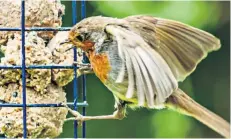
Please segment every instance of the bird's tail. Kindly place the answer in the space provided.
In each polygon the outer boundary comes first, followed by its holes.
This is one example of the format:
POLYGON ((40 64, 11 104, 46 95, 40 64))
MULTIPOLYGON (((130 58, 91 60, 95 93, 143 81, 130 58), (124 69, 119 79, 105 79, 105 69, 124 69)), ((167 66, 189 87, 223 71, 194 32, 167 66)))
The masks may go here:
POLYGON ((212 112, 207 109, 196 102, 187 95, 181 90, 179 89, 173 93, 167 100, 165 104, 167 108, 170 108, 179 112, 186 115, 191 116, 203 123, 221 135, 227 138, 230 138, 230 124, 219 116, 212 112))

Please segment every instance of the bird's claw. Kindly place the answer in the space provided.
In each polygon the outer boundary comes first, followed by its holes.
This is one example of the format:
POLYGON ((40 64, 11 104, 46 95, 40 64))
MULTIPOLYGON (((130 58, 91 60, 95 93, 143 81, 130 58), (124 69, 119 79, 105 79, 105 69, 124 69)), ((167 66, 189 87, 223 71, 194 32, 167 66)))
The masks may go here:
POLYGON ((78 126, 82 126, 82 124, 84 120, 83 116, 78 112, 74 110, 72 110, 72 109, 68 107, 66 103, 62 103, 61 105, 62 105, 68 109, 68 113, 69 112, 74 116, 76 117, 73 117, 65 119, 65 123, 66 121, 77 120, 78 122, 78 126))
POLYGON ((80 126, 82 126, 82 124, 84 121, 84 119, 82 115, 81 114, 77 117, 73 117, 65 119, 65 122, 70 121, 76 120, 77 121, 77 125, 80 126))

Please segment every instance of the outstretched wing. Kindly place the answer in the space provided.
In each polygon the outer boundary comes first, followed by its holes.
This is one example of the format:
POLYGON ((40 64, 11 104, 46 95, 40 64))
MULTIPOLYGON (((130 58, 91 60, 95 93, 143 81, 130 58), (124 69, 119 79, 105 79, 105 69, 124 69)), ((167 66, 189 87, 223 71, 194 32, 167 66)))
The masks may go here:
POLYGON ((167 63, 173 73, 175 77, 179 81, 183 81, 188 75, 194 71, 197 65, 200 61, 206 57, 208 52, 219 49, 220 47, 220 40, 208 33, 204 31, 198 29, 176 21, 158 18, 156 18, 149 16, 131 16, 123 19, 129 22, 130 26, 134 32, 142 37, 145 41, 151 47, 162 56, 162 57, 167 63))
POLYGON ((141 106, 148 105, 148 107, 152 108, 164 102, 178 86, 177 82, 171 70, 166 62, 159 53, 158 53, 139 35, 131 30, 130 30, 129 26, 110 24, 105 27, 105 31, 109 33, 116 39, 118 46, 118 52, 120 57, 123 61, 123 66, 120 70, 119 74, 116 81, 118 83, 122 83, 126 74, 128 77, 128 88, 126 94, 126 98, 131 98, 136 95, 138 99, 138 104, 141 106), (136 92, 138 94, 133 94, 136 92))

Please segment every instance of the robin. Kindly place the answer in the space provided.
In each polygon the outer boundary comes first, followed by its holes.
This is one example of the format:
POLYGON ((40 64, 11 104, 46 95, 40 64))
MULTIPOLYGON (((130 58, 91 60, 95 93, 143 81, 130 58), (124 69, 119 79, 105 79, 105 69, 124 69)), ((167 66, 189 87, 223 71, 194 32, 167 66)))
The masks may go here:
POLYGON ((96 116, 81 116, 79 113, 68 108, 75 117, 66 120, 78 120, 83 121, 97 119, 124 119, 126 112, 126 107, 143 107, 153 109, 171 108, 179 112, 193 117, 200 121, 225 137, 229 137, 230 131, 229 123, 197 103, 187 95, 182 90, 178 88, 178 82, 182 81, 195 70, 198 63, 207 56, 208 52, 220 49, 220 40, 206 32, 182 23, 176 21, 148 16, 137 15, 139 16, 131 16, 121 19, 99 16, 86 18, 75 25, 71 30, 69 34, 69 39, 72 44, 84 51, 89 59, 93 70, 95 74, 102 82, 113 94, 115 98, 115 106, 116 110, 112 115, 96 116))

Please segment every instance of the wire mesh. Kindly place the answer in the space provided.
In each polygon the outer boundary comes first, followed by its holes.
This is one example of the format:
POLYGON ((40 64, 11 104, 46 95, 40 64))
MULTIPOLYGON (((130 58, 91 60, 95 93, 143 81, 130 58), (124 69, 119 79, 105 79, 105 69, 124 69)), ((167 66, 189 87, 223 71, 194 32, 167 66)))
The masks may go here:
MULTIPOLYGON (((74 70, 73 91, 74 102, 70 102, 66 104, 69 106, 74 106, 75 111, 76 109, 77 111, 78 107, 82 107, 82 114, 86 116, 86 108, 84 107, 88 106, 88 104, 86 100, 86 76, 84 75, 80 78, 82 78, 83 98, 83 102, 78 102, 78 86, 77 71, 78 67, 75 65, 66 66, 60 65, 34 65, 26 66, 25 61, 25 31, 69 31, 71 27, 52 28, 40 27, 36 27, 26 28, 25 25, 25 0, 21 0, 21 28, 0 28, 0 31, 21 31, 22 43, 21 55, 22 59, 21 58, 22 65, 20 66, 0 66, 0 69, 21 69, 22 71, 22 104, 12 104, 8 103, 0 104, 0 107, 22 107, 23 109, 23 137, 27 139, 27 126, 26 119, 27 117, 26 112, 26 108, 29 107, 63 107, 63 105, 59 104, 27 104, 26 101, 26 69, 72 69, 74 70)), ((77 1, 73 0, 75 1, 72 1, 72 25, 75 25, 77 22, 77 1)), ((85 0, 81 0, 81 19, 85 18, 86 16, 86 4, 85 0)), ((74 121, 74 138, 78 138, 78 128, 77 121, 74 121)), ((86 138, 86 124, 87 123, 83 122, 82 129, 82 138, 86 138)), ((73 49, 74 53, 74 61, 77 61, 77 53, 76 48, 73 49)), ((82 61, 86 63, 86 60, 82 61)), ((85 56, 84 59, 86 59, 85 56)))

